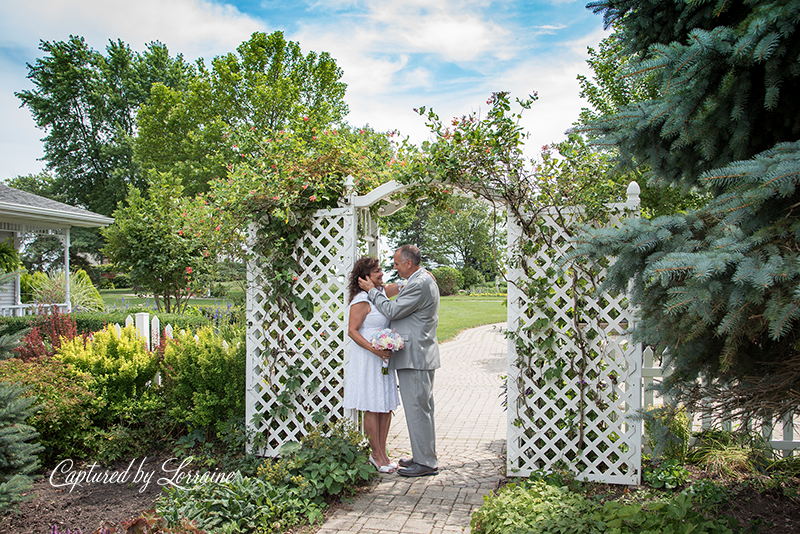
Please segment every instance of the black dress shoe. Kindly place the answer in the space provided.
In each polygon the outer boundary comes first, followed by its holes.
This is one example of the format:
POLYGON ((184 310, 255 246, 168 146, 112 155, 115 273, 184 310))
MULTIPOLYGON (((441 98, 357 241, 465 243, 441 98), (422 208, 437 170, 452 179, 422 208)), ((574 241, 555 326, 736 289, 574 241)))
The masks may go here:
POLYGON ((415 463, 409 467, 405 468, 401 468, 397 471, 401 476, 410 477, 432 476, 438 474, 438 468, 433 468, 419 464, 415 463))
POLYGON ((413 458, 407 458, 403 459, 399 459, 398 464, 400 467, 406 468, 410 467, 415 464, 414 463, 413 458))

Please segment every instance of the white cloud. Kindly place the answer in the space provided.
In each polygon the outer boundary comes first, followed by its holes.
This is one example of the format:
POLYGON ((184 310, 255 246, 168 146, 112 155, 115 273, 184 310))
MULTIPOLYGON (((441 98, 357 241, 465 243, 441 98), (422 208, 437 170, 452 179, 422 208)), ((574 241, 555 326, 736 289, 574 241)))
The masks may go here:
MULTIPOLYGON (((30 0, 23 2, 3 2, 0 7, 0 44, 31 64, 42 54, 37 49, 39 41, 66 41, 70 34, 83 36, 91 48, 103 51, 109 39, 120 39, 136 50, 142 51, 146 43, 157 40, 167 45, 172 54, 183 53, 188 62, 203 56, 209 58, 234 49, 254 31, 267 31, 262 22, 238 11, 235 7, 211 3, 205 0, 139 0, 135 1, 103 0, 66 1, 62 0, 30 0)), ((4 119, 0 131, 0 179, 42 171, 43 163, 35 159, 42 157, 42 131, 37 129, 27 109, 19 109, 20 102, 12 93, 33 87, 26 78, 27 70, 23 64, 15 63, 6 55, 0 64, 0 115, 4 119)))
POLYGON ((167 45, 171 51, 181 51, 188 59, 219 54, 221 50, 232 50, 253 32, 265 29, 263 22, 241 13, 234 6, 214 3, 204 0, 138 0, 134 2, 117 0, 85 0, 68 2, 61 0, 35 0, 24 2, 7 2, 0 10, 0 14, 5 22, 0 22, 5 40, 35 48, 40 40, 66 40, 70 34, 83 36, 94 49, 103 49, 110 39, 120 39, 140 51, 146 43, 157 40, 167 45))

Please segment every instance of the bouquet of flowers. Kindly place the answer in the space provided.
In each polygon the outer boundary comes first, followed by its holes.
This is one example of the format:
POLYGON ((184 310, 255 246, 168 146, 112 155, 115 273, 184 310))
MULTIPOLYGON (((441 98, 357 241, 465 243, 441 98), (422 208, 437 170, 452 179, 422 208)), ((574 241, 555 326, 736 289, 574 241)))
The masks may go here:
MULTIPOLYGON (((374 348, 382 351, 389 350, 393 352, 404 348, 404 342, 400 334, 389 328, 376 332, 372 337, 371 343, 374 348)), ((388 362, 383 362, 382 374, 388 375, 388 362)))

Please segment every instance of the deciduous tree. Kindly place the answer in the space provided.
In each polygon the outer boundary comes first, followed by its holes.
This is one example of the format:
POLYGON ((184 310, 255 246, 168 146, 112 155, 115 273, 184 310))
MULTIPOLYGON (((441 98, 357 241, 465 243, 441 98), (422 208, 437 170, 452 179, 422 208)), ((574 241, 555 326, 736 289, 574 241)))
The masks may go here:
POLYGON ((151 102, 142 109, 139 115, 140 132, 136 142, 136 152, 144 167, 161 172, 171 172, 182 179, 187 194, 207 191, 211 181, 227 177, 227 168, 239 155, 226 140, 226 135, 241 129, 273 134, 290 129, 311 138, 315 129, 322 130, 340 122, 347 112, 344 96, 346 85, 341 81, 342 71, 328 53, 302 53, 299 43, 286 40, 280 30, 271 34, 255 33, 237 48, 237 52, 213 58, 210 70, 200 61, 198 67, 198 75, 185 90, 160 86, 154 87, 151 102))
POLYGON ((190 70, 181 57, 171 58, 166 47, 159 43, 150 43, 144 53, 136 53, 120 40, 109 42, 105 55, 90 48, 82 37, 72 36, 66 41, 41 41, 40 48, 46 55, 27 67, 35 89, 14 93, 29 108, 38 127, 45 131, 44 150, 48 169, 55 172, 54 192, 65 202, 78 205, 101 214, 110 215, 131 184, 142 189, 146 183, 132 158, 132 138, 136 133, 135 120, 138 109, 149 97, 151 84, 158 82, 174 87, 184 87, 190 70))
POLYGON ((185 308, 192 293, 202 291, 206 287, 215 262, 214 239, 216 234, 213 229, 212 210, 202 197, 190 198, 183 196, 183 190, 177 179, 168 174, 161 174, 153 177, 145 194, 135 188, 130 189, 126 203, 114 212, 115 223, 101 231, 107 242, 104 251, 112 261, 130 272, 131 280, 140 291, 153 294, 159 310, 164 310, 168 313, 179 313, 185 308))

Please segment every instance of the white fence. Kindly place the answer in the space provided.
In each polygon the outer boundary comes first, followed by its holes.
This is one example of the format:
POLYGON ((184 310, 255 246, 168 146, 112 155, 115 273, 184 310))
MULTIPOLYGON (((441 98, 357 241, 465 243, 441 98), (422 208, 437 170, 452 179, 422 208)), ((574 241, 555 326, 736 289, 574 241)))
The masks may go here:
POLYGON ((69 312, 69 307, 65 304, 54 304, 50 305, 34 304, 4 304, 0 306, 0 317, 12 317, 38 315, 47 314, 51 313, 53 307, 57 308, 59 312, 64 314, 69 312))
MULTIPOLYGON (((775 450, 782 451, 783 457, 788 457, 795 453, 800 454, 800 440, 795 438, 795 427, 800 428, 800 414, 795 413, 778 420, 762 420, 760 429, 762 437, 775 450)), ((652 347, 647 347, 643 352, 643 364, 642 371, 644 391, 644 407, 663 405, 665 400, 652 390, 653 385, 660 383, 661 379, 669 375, 669 369, 664 369, 656 359, 652 347)), ((699 415, 695 416, 690 414, 693 431, 712 429, 712 422, 710 418, 699 415)), ((723 423, 723 430, 732 430, 734 424, 729 421, 723 423)))
MULTIPOLYGON (((149 313, 144 312, 134 314, 134 318, 128 315, 125 321, 125 327, 134 326, 139 334, 145 341, 148 350, 153 350, 160 345, 161 337, 161 330, 160 321, 157 316, 149 317, 149 313)), ((164 334, 166 338, 173 339, 173 327, 169 324, 164 327, 164 334)), ((114 325, 119 333, 122 327, 118 324, 114 325)))

